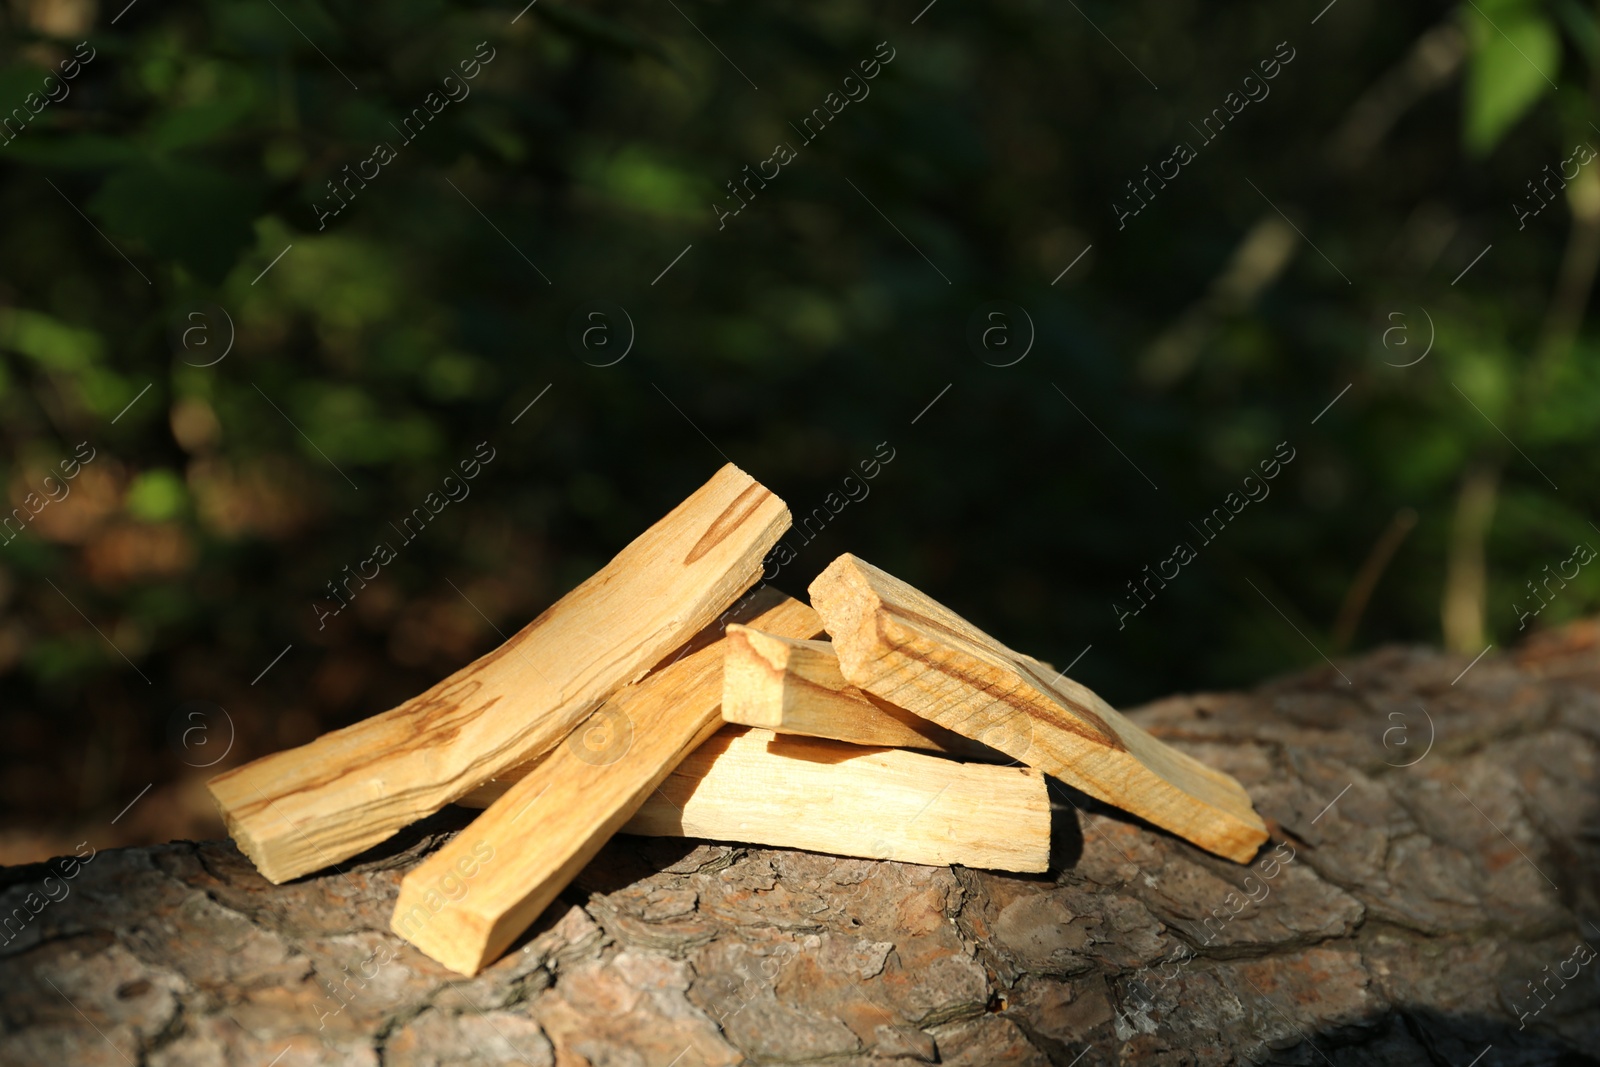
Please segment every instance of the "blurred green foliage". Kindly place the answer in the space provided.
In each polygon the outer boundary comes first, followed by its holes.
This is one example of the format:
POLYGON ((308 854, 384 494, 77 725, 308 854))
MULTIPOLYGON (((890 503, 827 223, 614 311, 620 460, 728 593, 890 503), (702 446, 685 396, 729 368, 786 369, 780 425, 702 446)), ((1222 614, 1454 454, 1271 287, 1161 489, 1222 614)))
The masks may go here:
MULTIPOLYGON (((502 640, 731 458, 808 513, 885 440, 897 458, 783 573, 790 593, 845 549, 912 580, 1015 646, 1067 665, 1114 703, 1243 682, 1339 653, 1335 621, 1377 540, 1405 507, 1420 516, 1360 609, 1349 645, 1439 640, 1447 588, 1479 605, 1484 641, 1515 640, 1528 583, 1589 539, 1600 382, 1590 304, 1600 187, 1590 170, 1521 230, 1513 204, 1579 141, 1595 141, 1595 15, 1578 3, 1505 0, 1399 9, 1370 0, 1318 4, 1044 3, 901 5, 566 2, 494 5, 236 0, 133 6, 18 1, 7 9, 0 110, 21 106, 83 39, 97 56, 0 150, 5 277, 0 286, 0 411, 6 499, 16 507, 81 440, 100 451, 71 487, 0 548, 0 685, 7 810, 41 820, 110 812, 144 782, 196 774, 171 725, 186 700, 221 704, 238 733, 229 764, 392 705, 502 640), (313 602, 485 439, 499 458, 338 617, 318 629, 313 602), (1283 476, 1122 630, 1110 606, 1283 440, 1298 451, 1283 476), (1120 231, 1111 204, 1286 39, 1299 55, 1254 103, 1120 231), (1000 368, 967 345, 973 311, 997 299, 1027 308, 1037 335, 1026 360, 1000 368), (624 308, 637 337, 615 366, 571 344, 573 316, 600 299, 624 308), (808 144, 795 127, 884 41, 896 51, 869 88, 808 144), (494 51, 469 88, 408 142, 395 127, 485 42, 494 51), (721 228, 711 206, 784 142, 798 155, 721 228), (397 152, 320 230, 315 209, 381 142, 397 152), (1479 549, 1459 503, 1472 470, 1492 489, 1479 549)), ((1535 619, 1536 629, 1595 609, 1600 570, 1586 569, 1535 619)))

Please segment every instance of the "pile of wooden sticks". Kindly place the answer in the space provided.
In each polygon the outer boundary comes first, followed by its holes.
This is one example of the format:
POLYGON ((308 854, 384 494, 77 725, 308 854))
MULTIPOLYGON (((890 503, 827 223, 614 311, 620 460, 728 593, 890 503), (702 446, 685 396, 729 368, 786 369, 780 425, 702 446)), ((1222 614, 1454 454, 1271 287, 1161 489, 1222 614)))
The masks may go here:
POLYGON ((486 808, 471 825, 405 877, 391 924, 397 933, 452 970, 474 975, 524 932, 611 836, 620 831, 794 847, 853 856, 1036 872, 1048 868, 1050 827, 1046 774, 1223 856, 1247 862, 1268 835, 1238 782, 1163 744, 1046 663, 1013 651, 910 586, 849 554, 836 559, 810 586, 810 606, 759 584, 765 555, 789 527, 789 509, 771 492, 731 464, 503 645, 398 708, 218 775, 209 785, 233 838, 266 878, 277 884, 346 860, 451 803, 486 808))

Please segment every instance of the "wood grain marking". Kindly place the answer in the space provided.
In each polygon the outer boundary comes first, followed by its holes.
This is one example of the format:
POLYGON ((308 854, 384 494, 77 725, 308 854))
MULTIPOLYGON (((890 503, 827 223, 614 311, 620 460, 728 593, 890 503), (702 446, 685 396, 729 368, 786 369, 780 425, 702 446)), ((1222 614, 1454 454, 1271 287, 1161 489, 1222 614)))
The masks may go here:
POLYGON ((1093 710, 1077 701, 1073 700, 1056 688, 1053 681, 1046 681, 1036 672, 1030 662, 1023 658, 1013 658, 1014 665, 1042 689, 1057 699, 1072 713, 1092 723, 1101 734, 1099 739, 1108 745, 1115 748, 1125 750, 1121 737, 1093 710))
POLYGON ((754 645, 743 631, 737 631, 726 636, 730 644, 735 644, 749 654, 747 662, 758 663, 767 675, 776 680, 782 680, 785 675, 785 669, 783 664, 776 662, 754 645))
MULTIPOLYGON (((467 708, 437 700, 425 701, 421 698, 397 710, 409 718, 415 716, 416 729, 421 737, 425 731, 428 747, 447 746, 468 722, 485 714, 502 699, 497 694, 478 707, 467 708), (453 712, 459 715, 454 722, 448 718, 453 712)), ((240 804, 233 813, 234 818, 247 817, 263 813, 276 801, 302 793, 311 793, 372 765, 392 761, 393 752, 377 753, 363 759, 354 759, 322 776, 306 782, 298 788, 240 804)), ((240 766, 216 777, 223 780, 244 769, 240 766)))
POLYGON ((749 486, 736 497, 713 522, 685 558, 685 565, 694 563, 714 548, 731 533, 751 517, 771 493, 758 482, 749 486))
POLYGON ((898 604, 886 602, 879 598, 878 602, 879 610, 900 618, 913 624, 943 633, 968 644, 977 643, 974 634, 960 631, 943 622, 898 604))
POLYGON ((404 716, 413 722, 417 729, 427 731, 430 747, 446 745, 458 736, 462 728, 494 707, 502 697, 498 693, 480 704, 470 705, 464 700, 459 701, 447 700, 443 696, 404 710, 404 716))
MULTIPOLYGON (((883 612, 877 615, 878 633, 883 642, 929 669, 980 691, 998 703, 1002 703, 1025 715, 1031 721, 1042 721, 1033 705, 1013 691, 998 691, 991 682, 958 669, 911 646, 895 640, 886 628, 885 614, 909 615, 885 606, 883 612)), ((1077 713, 1050 719, 1052 724, 1109 748, 1126 752, 1126 747, 1121 738, 1107 726, 1099 716, 1090 711, 1071 709, 1077 713)), ((928 619, 929 624, 952 634, 957 632, 928 619)), ((1054 689, 1046 688, 1047 692, 1056 695, 1054 689)), ((980 709, 975 709, 969 714, 976 715, 980 709)))

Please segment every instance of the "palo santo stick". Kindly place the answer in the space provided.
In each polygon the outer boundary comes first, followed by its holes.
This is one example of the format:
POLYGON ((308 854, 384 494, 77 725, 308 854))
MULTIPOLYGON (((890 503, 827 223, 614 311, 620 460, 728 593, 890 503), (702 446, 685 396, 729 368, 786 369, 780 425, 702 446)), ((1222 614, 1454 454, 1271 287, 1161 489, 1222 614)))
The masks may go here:
MULTIPOLYGON (((667 665, 615 694, 553 752, 533 766, 467 828, 403 879, 391 924, 394 931, 449 968, 471 976, 503 952, 528 927, 683 758, 719 727, 725 638, 667 665)), ((821 632, 820 620, 812 609, 773 590, 762 590, 744 616, 783 635, 808 636, 821 632)))
POLYGON ((1032 768, 965 763, 900 749, 862 747, 834 741, 731 726, 725 727, 680 764, 622 831, 653 836, 688 836, 932 865, 960 864, 964 866, 1026 872, 1044 872, 1049 866, 1050 808, 1044 776, 1032 768))
POLYGON ((716 617, 758 578, 765 554, 789 526, 789 513, 782 501, 731 463, 618 554, 611 562, 540 615, 507 642, 405 704, 297 748, 265 757, 217 776, 208 783, 232 837, 267 879, 276 884, 350 857, 472 790, 480 783, 548 752, 617 688, 635 680, 716 617))
POLYGON ((1246 863, 1268 836, 1265 826, 1239 782, 1156 740, 1081 684, 1045 671, 1039 661, 1015 652, 900 580, 848 554, 835 559, 810 586, 811 601, 823 618, 844 677, 874 695, 1013 756, 1101 800, 1121 808, 1217 854, 1246 863))
POLYGON ((869 695, 845 680, 830 642, 773 635, 743 625, 730 625, 727 632, 722 712, 725 721, 786 733, 826 738, 861 745, 924 749, 973 759, 1006 760, 1001 753, 869 695))

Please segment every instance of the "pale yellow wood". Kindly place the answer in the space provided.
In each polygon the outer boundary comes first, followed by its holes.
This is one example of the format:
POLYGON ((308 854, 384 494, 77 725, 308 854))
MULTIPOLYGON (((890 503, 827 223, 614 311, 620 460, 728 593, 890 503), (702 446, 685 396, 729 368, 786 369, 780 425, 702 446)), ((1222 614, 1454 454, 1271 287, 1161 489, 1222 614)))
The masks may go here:
POLYGON ((1050 807, 1044 776, 1034 768, 967 763, 902 749, 877 748, 729 725, 686 758, 623 828, 623 832, 659 836, 688 836, 932 865, 958 864, 971 867, 1038 873, 1049 869, 1050 807))
MULTIPOLYGON (((725 640, 718 640, 617 692, 561 745, 531 768, 462 832, 403 878, 391 925, 394 931, 446 966, 470 976, 500 955, 538 916, 683 758, 718 729, 725 640)), ((807 637, 820 632, 820 620, 809 606, 767 589, 742 617, 780 633, 807 637)))
POLYGON ((289 751, 265 757, 217 776, 208 784, 231 835, 267 879, 277 883, 347 859, 504 772, 547 753, 620 686, 635 680, 729 606, 760 575, 763 557, 789 526, 789 511, 779 498, 731 464, 620 552, 614 559, 498 648, 398 707, 289 751))
POLYGON ((478 809, 486 808, 503 795, 518 781, 538 764, 534 761, 511 769, 483 783, 454 802, 459 806, 478 809))
POLYGON ((883 701, 850 684, 841 673, 830 642, 798 639, 767 633, 749 626, 728 626, 722 710, 725 721, 781 732, 833 739, 861 745, 912 748, 946 753, 969 759, 1009 762, 1005 755, 883 701))
POLYGON ((1238 781, 1155 739, 1084 686, 1045 669, 1042 663, 1012 650, 904 582, 848 554, 837 558, 810 586, 811 599, 827 627, 843 676, 855 685, 891 703, 1011 755, 1096 798, 1123 809, 1219 855, 1240 862, 1248 862, 1268 836, 1264 824, 1238 781))

